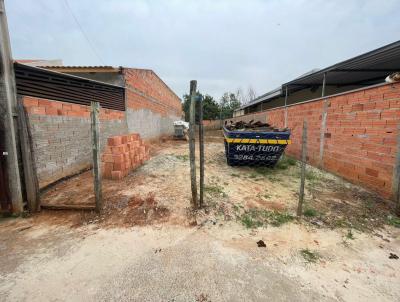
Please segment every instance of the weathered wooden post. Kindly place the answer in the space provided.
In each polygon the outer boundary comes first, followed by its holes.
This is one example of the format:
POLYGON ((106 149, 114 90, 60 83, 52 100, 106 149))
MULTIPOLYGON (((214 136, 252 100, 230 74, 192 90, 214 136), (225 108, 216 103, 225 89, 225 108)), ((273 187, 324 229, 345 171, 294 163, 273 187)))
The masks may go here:
POLYGON ((100 213, 102 206, 102 186, 100 153, 100 138, 99 140, 100 135, 99 118, 100 106, 98 102, 91 101, 91 128, 92 146, 93 164, 94 186, 95 199, 96 211, 100 213))
POLYGON ((288 94, 288 86, 286 86, 285 93, 284 106, 285 104, 284 119, 284 127, 286 128, 288 124, 288 110, 287 106, 288 94))
POLYGON ((199 207, 203 207, 203 200, 204 180, 204 137, 203 116, 203 101, 201 97, 199 97, 199 126, 199 144, 200 164, 200 190, 199 207))
POLYGON ((302 212, 304 197, 305 176, 306 172, 306 166, 307 146, 307 121, 304 120, 303 123, 302 143, 301 160, 301 179, 300 186, 299 199, 297 211, 297 216, 300 217, 302 216, 302 212))
POLYGON ((198 208, 197 197, 197 188, 196 177, 195 154, 195 129, 196 95, 197 81, 193 80, 190 83, 190 90, 191 102, 190 107, 189 140, 190 161, 191 183, 192 198, 191 202, 194 209, 198 208))
POLYGON ((19 135, 21 150, 21 155, 23 166, 23 172, 25 188, 26 195, 28 208, 30 212, 35 212, 40 210, 40 200, 39 187, 36 169, 35 159, 33 155, 31 134, 28 123, 28 116, 24 108, 23 99, 19 97, 17 106, 18 114, 18 121, 19 135))
POLYGON ((20 178, 20 174, 18 162, 17 141, 17 135, 15 120, 17 108, 15 80, 10 41, 9 37, 7 20, 4 3, 4 0, 0 0, 0 127, 3 129, 5 149, 0 156, 4 157, 4 162, 6 163, 7 183, 12 205, 12 209, 14 213, 21 213, 24 207, 22 193, 20 178))

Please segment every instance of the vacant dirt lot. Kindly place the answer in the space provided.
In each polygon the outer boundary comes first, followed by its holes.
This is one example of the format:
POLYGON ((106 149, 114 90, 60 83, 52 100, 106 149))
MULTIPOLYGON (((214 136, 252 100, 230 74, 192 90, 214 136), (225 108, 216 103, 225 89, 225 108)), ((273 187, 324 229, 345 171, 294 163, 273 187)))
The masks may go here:
MULTIPOLYGON (((299 168, 295 161, 286 158, 273 170, 260 168, 230 167, 225 164, 222 139, 217 132, 207 135, 206 154, 206 169, 205 208, 195 213, 190 210, 190 193, 188 147, 185 142, 169 141, 154 147, 152 159, 122 181, 103 181, 104 211, 99 215, 93 212, 59 211, 46 211, 28 218, 11 218, 0 220, 0 295, 7 301, 255 301, 395 301, 400 299, 400 289, 396 284, 399 277, 400 261, 396 257, 400 252, 399 230, 400 221, 391 214, 391 203, 334 176, 315 169, 308 169, 304 218, 300 222, 294 216, 298 198, 299 168), (260 240, 265 243, 266 247, 257 247, 260 240)), ((47 204, 93 204, 92 177, 90 171, 56 185, 43 194, 42 201, 47 204)))

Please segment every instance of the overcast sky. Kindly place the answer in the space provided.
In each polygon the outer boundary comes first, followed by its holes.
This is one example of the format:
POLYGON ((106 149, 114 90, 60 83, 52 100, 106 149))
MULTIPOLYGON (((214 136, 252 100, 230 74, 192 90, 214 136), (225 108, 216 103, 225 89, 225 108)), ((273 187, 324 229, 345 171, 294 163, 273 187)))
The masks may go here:
POLYGON ((107 65, 146 68, 154 70, 180 97, 189 90, 189 81, 196 78, 200 92, 219 98, 226 91, 234 91, 240 87, 245 91, 250 85, 260 95, 314 68, 322 68, 400 39, 400 0, 380 0, 341 1, 247 0, 196 0, 135 1, 131 0, 67 0, 71 9, 93 46, 86 40, 64 0, 5 0, 14 59, 62 59, 65 65, 107 65))

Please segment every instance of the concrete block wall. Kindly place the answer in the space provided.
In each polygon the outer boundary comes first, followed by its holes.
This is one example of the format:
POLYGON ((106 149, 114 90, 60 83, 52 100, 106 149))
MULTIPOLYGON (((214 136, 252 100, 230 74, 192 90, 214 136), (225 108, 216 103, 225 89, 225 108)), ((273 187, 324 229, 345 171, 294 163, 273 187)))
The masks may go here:
POLYGON ((150 139, 159 137, 165 135, 172 135, 174 130, 173 127, 173 121, 181 119, 182 113, 182 108, 181 101, 177 95, 151 70, 124 68, 123 72, 125 80, 126 92, 126 105, 127 123, 129 132, 136 132, 140 134, 143 139, 150 139))
MULTIPOLYGON (((33 143, 33 147, 40 187, 42 188, 64 177, 69 176, 91 167, 92 160, 90 122, 90 107, 76 104, 26 96, 20 96, 28 114, 33 143)), ((134 132, 139 133, 142 138, 147 139, 157 138, 161 136, 173 134, 173 121, 180 119, 182 112, 181 101, 169 87, 151 70, 123 68, 122 73, 117 76, 116 83, 126 86, 126 112, 105 109, 101 109, 100 115, 101 145, 103 152, 109 137, 125 135, 134 132)))
MULTIPOLYGON (((33 148, 39 182, 41 188, 62 178, 79 172, 80 171, 91 167, 92 159, 90 125, 90 107, 86 106, 50 100, 24 96, 22 100, 28 114, 30 131, 32 135, 33 148)), ((124 112, 105 109, 101 109, 100 115, 101 145, 103 151, 106 145, 108 137, 127 133, 127 126, 124 112)))
MULTIPOLYGON (((287 154, 300 158, 302 125, 304 119, 308 121, 308 157, 309 163, 334 173, 350 181, 361 185, 380 194, 385 197, 392 197, 398 185, 393 179, 397 146, 398 125, 400 124, 400 83, 385 84, 364 88, 288 106, 287 111, 287 126, 292 130, 292 144, 287 147, 287 154), (326 120, 324 128, 323 117, 326 113, 326 120)), ((266 121, 276 126, 283 127, 285 122, 285 108, 280 107, 262 112, 233 118, 232 120, 248 120, 252 119, 266 121)))

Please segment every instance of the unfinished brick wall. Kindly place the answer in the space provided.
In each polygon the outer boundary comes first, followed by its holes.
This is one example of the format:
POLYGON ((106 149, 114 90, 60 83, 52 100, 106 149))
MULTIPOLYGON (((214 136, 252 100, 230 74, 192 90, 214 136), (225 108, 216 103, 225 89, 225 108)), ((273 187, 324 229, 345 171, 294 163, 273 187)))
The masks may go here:
POLYGON ((169 87, 151 70, 124 68, 123 72, 124 74, 126 88, 126 97, 127 117, 129 132, 136 132, 146 139, 159 137, 165 135, 173 135, 173 121, 181 119, 182 113, 182 108, 181 101, 169 87))
POLYGON ((137 133, 133 133, 127 135, 110 137, 107 141, 107 145, 103 154, 102 155, 103 177, 106 178, 117 180, 121 179, 141 165, 142 165, 144 161, 150 159, 149 150, 148 146, 145 144, 137 133))
MULTIPOLYGON (((22 100, 28 114, 30 131, 32 135, 33 148, 39 182, 41 188, 62 178, 79 172, 80 171, 91 167, 92 159, 90 124, 90 107, 86 106, 44 99, 24 96, 22 100)), ((105 109, 101 109, 100 114, 100 128, 101 134, 100 141, 102 149, 104 149, 108 137, 128 133, 124 112, 105 109)))
POLYGON ((342 176, 351 181, 361 183, 386 196, 391 196, 393 184, 392 180, 396 151, 396 145, 397 127, 400 121, 400 83, 398 83, 359 91, 330 98, 327 111, 327 126, 324 135, 324 145, 323 164, 325 168, 342 176))
MULTIPOLYGON (((292 132, 292 144, 286 149, 288 154, 300 158, 302 125, 304 118, 308 123, 308 159, 311 164, 321 167, 350 181, 364 186, 386 197, 392 197, 393 191, 397 185, 393 183, 393 176, 396 152, 396 144, 397 128, 400 122, 400 83, 386 84, 361 89, 289 106, 287 110, 287 123, 292 132), (326 128, 322 128, 322 116, 326 111, 326 128), (322 131, 323 147, 321 151, 321 133, 322 131)), ((283 127, 285 118, 285 108, 276 108, 261 113, 248 115, 253 118, 262 117, 268 122, 279 127, 283 127)), ((244 116, 233 118, 237 120, 250 117, 244 116)))
POLYGON ((143 94, 144 97, 140 100, 142 106, 148 105, 153 110, 158 110, 161 114, 165 114, 169 113, 177 115, 182 115, 182 107, 180 99, 153 71, 142 69, 132 69, 128 68, 124 70, 124 76, 126 84, 138 92, 143 94))

